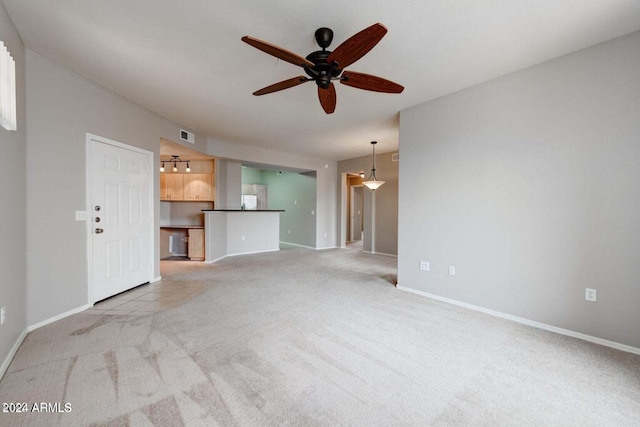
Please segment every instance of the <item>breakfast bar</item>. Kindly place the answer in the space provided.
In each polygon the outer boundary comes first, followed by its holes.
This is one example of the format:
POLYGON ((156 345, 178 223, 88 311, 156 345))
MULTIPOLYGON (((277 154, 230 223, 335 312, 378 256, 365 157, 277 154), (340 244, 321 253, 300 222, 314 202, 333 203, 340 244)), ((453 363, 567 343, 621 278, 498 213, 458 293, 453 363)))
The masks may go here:
POLYGON ((284 210, 252 210, 223 209, 219 210, 204 210, 205 248, 205 262, 213 263, 229 256, 275 251, 279 251, 280 231, 280 214, 284 210))

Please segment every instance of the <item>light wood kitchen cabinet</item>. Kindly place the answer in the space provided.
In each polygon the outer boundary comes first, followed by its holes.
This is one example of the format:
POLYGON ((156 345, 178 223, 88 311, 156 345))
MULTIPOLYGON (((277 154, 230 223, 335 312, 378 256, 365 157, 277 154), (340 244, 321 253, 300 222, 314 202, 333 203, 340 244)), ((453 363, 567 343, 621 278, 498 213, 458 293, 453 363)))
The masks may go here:
POLYGON ((168 201, 184 200, 184 180, 182 174, 160 174, 160 199, 168 201))
POLYGON ((205 174, 189 173, 185 174, 171 173, 166 173, 160 174, 160 200, 165 201, 214 201, 215 190, 213 174, 205 174))
POLYGON ((188 256, 190 260, 204 260, 205 256, 204 247, 204 229, 188 229, 188 256))
POLYGON ((187 174, 183 175, 184 183, 184 200, 193 201, 213 201, 213 174, 196 174, 187 174))

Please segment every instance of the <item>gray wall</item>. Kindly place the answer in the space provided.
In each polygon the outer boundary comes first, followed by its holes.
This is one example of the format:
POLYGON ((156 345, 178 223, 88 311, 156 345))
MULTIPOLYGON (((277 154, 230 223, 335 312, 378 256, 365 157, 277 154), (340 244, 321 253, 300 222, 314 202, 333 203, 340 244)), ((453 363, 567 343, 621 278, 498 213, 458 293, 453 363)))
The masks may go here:
POLYGON ((263 169, 261 183, 268 186, 268 208, 286 210, 280 216, 280 241, 315 248, 316 240, 316 180, 315 173, 300 173, 268 171, 263 169))
MULTIPOLYGON (((27 324, 32 325, 81 306, 88 303, 86 250, 87 238, 85 223, 74 221, 74 210, 86 210, 86 175, 85 156, 86 132, 91 133, 154 152, 155 160, 159 160, 159 142, 161 137, 171 140, 177 139, 180 127, 88 80, 31 50, 26 49, 27 156, 28 160, 27 192, 27 324)), ((156 247, 154 259, 160 259, 159 229, 156 229, 156 247)), ((159 170, 155 168, 156 198, 159 198, 159 170)), ((155 203, 155 222, 159 225, 159 203, 155 203)), ((156 263, 155 276, 159 276, 159 264, 156 263)), ((204 144, 205 139, 196 137, 197 142, 204 144)))
POLYGON ((4 160, 0 169, 0 198, 2 205, 0 209, 0 268, 2 275, 0 289, 0 306, 6 307, 6 322, 0 328, 0 365, 4 362, 20 335, 26 328, 26 252, 25 240, 26 218, 26 180, 25 115, 25 71, 24 46, 16 30, 5 9, 4 4, 0 1, 0 37, 16 62, 17 106, 17 131, 8 131, 0 126, 0 151, 4 160))
POLYGON ((474 305, 640 348, 640 166, 640 31, 629 35, 453 94, 400 112, 401 171, 400 182, 399 285, 474 305), (585 287, 597 288, 598 302, 592 303, 584 300, 585 287), (419 260, 431 261, 431 273, 419 272, 419 260), (448 265, 456 265, 456 276, 447 276, 448 265))
MULTIPOLYGON (((399 162, 392 162, 392 153, 378 153, 376 157, 376 175, 379 180, 384 180, 385 184, 380 187, 373 193, 365 187, 364 198, 364 236, 363 247, 364 251, 395 255, 397 254, 398 236, 398 188, 399 162), (371 223, 375 217, 375 227, 371 223)), ((372 155, 338 162, 338 177, 343 173, 364 171, 366 180, 371 172, 372 162, 372 155)), ((341 190, 341 183, 338 183, 338 196, 336 200, 340 200, 341 190)), ((346 234, 347 230, 345 225, 344 230, 340 229, 346 234)))
POLYGON ((216 162, 215 176, 216 174, 216 190, 215 209, 240 209, 241 205, 242 183, 242 167, 241 163, 219 159, 216 162))

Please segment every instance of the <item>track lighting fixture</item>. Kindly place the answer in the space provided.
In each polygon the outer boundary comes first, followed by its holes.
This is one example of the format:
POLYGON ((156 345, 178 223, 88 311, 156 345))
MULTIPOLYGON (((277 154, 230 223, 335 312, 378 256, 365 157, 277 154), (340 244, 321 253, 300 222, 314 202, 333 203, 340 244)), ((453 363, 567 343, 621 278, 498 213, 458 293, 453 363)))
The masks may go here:
POLYGON ((187 165, 185 171, 187 173, 191 172, 190 165, 190 160, 181 160, 179 156, 177 155, 172 155, 170 160, 167 160, 161 161, 160 172, 164 172, 165 170, 165 163, 173 163, 173 166, 172 171, 174 172, 178 172, 177 162, 178 163, 186 163, 187 165))

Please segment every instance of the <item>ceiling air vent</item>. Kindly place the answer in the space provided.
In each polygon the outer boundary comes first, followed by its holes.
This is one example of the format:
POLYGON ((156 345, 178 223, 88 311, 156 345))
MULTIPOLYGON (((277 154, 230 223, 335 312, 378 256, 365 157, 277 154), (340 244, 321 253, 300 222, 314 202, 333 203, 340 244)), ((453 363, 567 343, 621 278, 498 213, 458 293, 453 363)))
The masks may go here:
POLYGON ((180 138, 181 140, 186 141, 192 144, 195 144, 195 137, 194 133, 181 129, 180 132, 180 138))
POLYGON ((392 161, 394 162, 398 162, 399 160, 399 153, 393 153, 392 156, 392 161))

